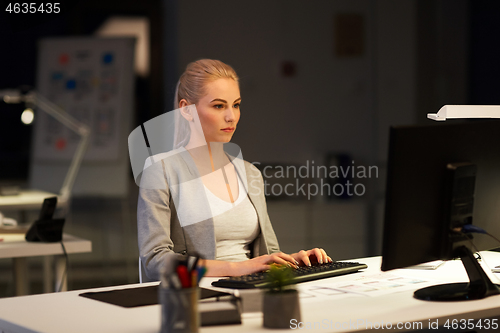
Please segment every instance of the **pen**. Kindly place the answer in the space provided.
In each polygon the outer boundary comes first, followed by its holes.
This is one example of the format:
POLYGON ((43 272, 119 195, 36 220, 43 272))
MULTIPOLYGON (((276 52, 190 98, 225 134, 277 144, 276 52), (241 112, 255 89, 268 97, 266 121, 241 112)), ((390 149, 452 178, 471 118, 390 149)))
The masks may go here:
POLYGON ((197 283, 199 283, 202 278, 205 274, 207 270, 208 269, 204 266, 200 266, 202 267, 197 267, 197 283))
POLYGON ((191 274, 191 287, 196 287, 198 284, 198 271, 195 269, 193 269, 190 274, 191 274))
POLYGON ((189 272, 190 272, 195 269, 196 269, 198 262, 200 258, 197 256, 193 257, 190 257, 188 260, 188 268, 189 272))
POLYGON ((191 282, 190 280, 188 271, 186 266, 184 265, 178 265, 176 269, 178 277, 181 283, 182 287, 183 288, 187 288, 191 287, 191 282))

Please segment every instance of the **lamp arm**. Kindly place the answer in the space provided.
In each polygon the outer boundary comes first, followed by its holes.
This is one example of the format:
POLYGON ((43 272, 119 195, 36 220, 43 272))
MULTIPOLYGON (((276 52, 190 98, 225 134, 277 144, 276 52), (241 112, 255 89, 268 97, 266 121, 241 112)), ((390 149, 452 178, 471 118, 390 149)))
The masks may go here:
POLYGON ((68 201, 78 172, 88 145, 90 133, 90 128, 67 113, 61 108, 40 94, 32 91, 26 94, 22 94, 19 90, 9 89, 11 90, 0 90, 0 97, 7 103, 15 103, 28 102, 40 108, 40 109, 53 117, 65 126, 77 134, 81 137, 80 141, 74 154, 69 168, 62 185, 59 195, 63 201, 68 201))
POLYGON ((89 131, 84 135, 82 137, 73 156, 70 166, 66 175, 62 186, 60 191, 60 195, 63 199, 65 201, 69 200, 73 186, 81 164, 85 153, 88 146, 89 136, 90 132, 89 131))
POLYGON ((25 101, 30 102, 36 105, 55 118, 64 125, 76 133, 83 137, 89 135, 90 131, 89 127, 77 120, 73 117, 67 113, 61 108, 40 94, 35 92, 31 92, 25 96, 25 101))
POLYGON ((80 122, 66 112, 61 108, 38 93, 32 92, 26 95, 26 101, 31 102, 38 107, 55 118, 64 125, 79 135, 81 138, 74 155, 60 191, 60 195, 64 201, 69 200, 74 183, 87 148, 90 132, 90 128, 86 125, 80 122))

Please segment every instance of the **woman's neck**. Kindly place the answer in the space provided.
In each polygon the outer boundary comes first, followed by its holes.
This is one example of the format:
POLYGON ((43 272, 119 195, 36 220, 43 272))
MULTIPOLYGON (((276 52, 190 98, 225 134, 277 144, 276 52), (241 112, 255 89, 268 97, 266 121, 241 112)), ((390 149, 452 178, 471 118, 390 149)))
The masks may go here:
POLYGON ((185 147, 191 155, 197 166, 200 171, 203 170, 202 175, 206 172, 218 170, 228 164, 229 160, 224 151, 223 142, 211 142, 206 145, 202 146, 192 147, 191 148, 189 144, 185 147))

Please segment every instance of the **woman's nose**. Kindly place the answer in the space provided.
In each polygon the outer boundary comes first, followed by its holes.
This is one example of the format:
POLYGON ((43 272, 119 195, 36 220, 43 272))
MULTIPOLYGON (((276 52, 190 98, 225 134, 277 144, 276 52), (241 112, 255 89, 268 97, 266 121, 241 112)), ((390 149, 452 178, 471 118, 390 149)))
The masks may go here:
POLYGON ((234 111, 230 108, 228 108, 225 115, 225 120, 228 122, 233 122, 235 118, 235 116, 234 111))

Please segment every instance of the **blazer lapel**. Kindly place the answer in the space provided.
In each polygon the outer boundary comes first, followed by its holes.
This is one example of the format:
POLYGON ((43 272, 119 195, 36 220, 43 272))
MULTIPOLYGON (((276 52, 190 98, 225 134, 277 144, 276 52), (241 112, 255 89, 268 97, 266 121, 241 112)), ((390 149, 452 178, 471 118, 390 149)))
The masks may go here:
MULTIPOLYGON (((188 252, 201 253, 205 254, 206 259, 216 259, 216 243, 215 230, 213 218, 208 218, 208 219, 191 224, 183 227, 184 235, 188 252)), ((186 180, 199 179, 201 184, 201 177, 196 165, 189 152, 183 148, 184 150, 181 155, 185 163, 186 172, 190 172, 186 180)), ((198 190, 203 191, 201 196, 205 200, 200 200, 200 202, 193 202, 189 209, 198 209, 201 205, 206 206, 201 209, 211 209, 205 195, 204 190, 202 187, 198 190)))

